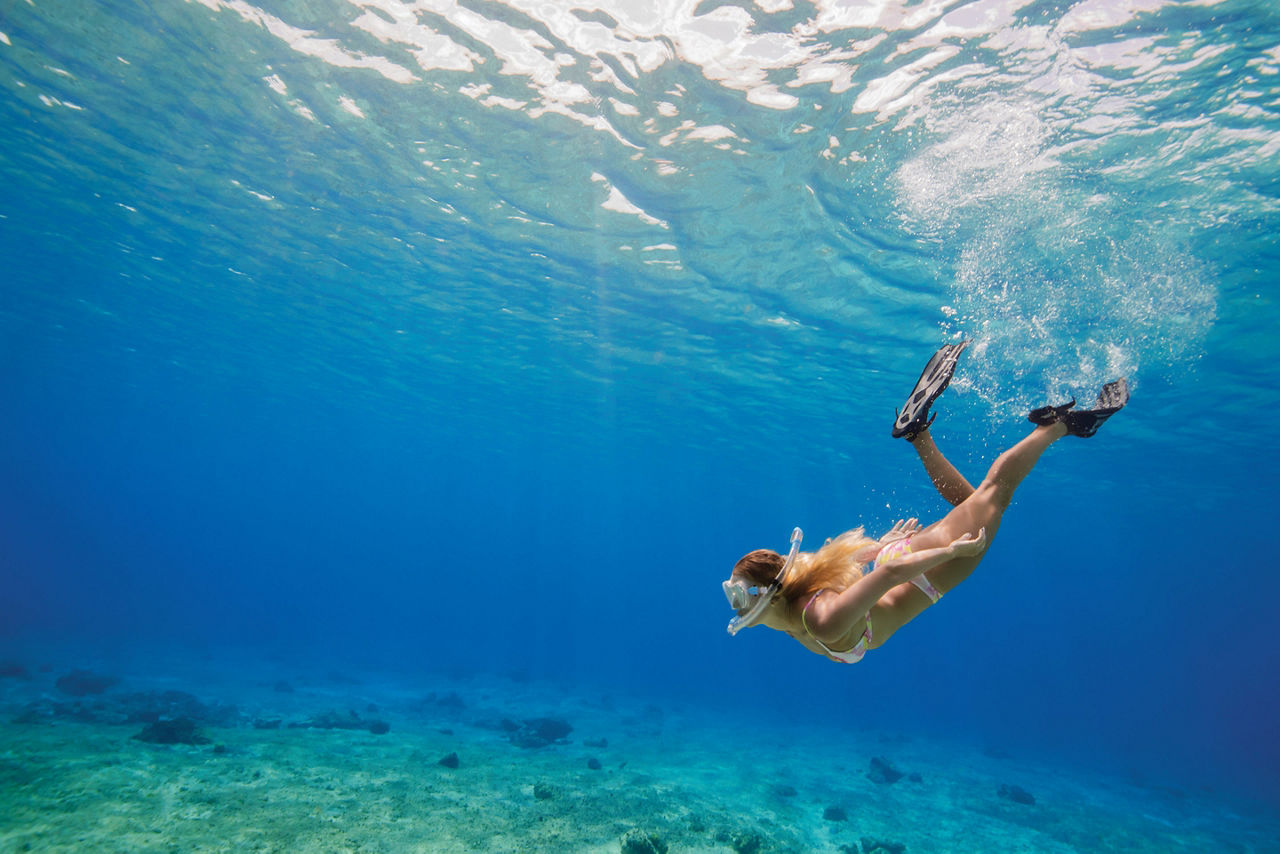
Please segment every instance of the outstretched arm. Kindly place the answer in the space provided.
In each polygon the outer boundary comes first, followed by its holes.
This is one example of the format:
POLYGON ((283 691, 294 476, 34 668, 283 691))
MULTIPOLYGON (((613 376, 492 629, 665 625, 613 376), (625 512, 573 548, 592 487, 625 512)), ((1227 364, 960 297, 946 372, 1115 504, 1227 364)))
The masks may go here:
POLYGON ((839 640, 891 589, 931 569, 956 557, 980 554, 986 547, 985 529, 981 529, 976 536, 966 533, 945 547, 921 550, 890 561, 864 576, 843 592, 835 595, 821 596, 813 602, 812 612, 807 619, 808 628, 815 637, 825 642, 839 640))

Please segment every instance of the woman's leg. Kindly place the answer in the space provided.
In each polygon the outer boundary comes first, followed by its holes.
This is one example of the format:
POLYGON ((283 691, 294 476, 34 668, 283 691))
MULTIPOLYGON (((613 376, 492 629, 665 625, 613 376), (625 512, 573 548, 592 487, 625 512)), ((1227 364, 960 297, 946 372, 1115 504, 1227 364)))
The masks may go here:
MULTIPOLYGON (((995 536, 1004 511, 1008 508, 1017 487, 1030 472, 1049 445, 1066 434, 1066 427, 1059 423, 1035 428, 1027 437, 997 457, 981 484, 945 517, 912 537, 912 550, 945 547, 965 533, 975 534, 985 527, 988 549, 995 536)), ((873 637, 872 646, 877 646, 932 604, 926 595, 909 583, 894 588, 872 609, 873 637)), ((981 560, 983 555, 952 559, 927 572, 928 579, 942 593, 948 593, 968 577, 981 560)))
MULTIPOLYGON (((1031 471, 1047 447, 1066 434, 1066 427, 1062 423, 1036 427, 1027 437, 997 457, 981 483, 973 493, 941 520, 925 529, 912 540, 914 548, 933 548, 946 546, 966 532, 976 535, 979 529, 985 528, 988 545, 993 541, 1003 514, 1011 502, 1016 488, 1031 471)), ((982 555, 948 561, 927 573, 930 579, 943 594, 964 580, 981 559, 982 555)))
POLYGON ((957 506, 973 494, 974 488, 944 456, 933 441, 930 433, 927 427, 910 440, 938 493, 953 506, 957 506))

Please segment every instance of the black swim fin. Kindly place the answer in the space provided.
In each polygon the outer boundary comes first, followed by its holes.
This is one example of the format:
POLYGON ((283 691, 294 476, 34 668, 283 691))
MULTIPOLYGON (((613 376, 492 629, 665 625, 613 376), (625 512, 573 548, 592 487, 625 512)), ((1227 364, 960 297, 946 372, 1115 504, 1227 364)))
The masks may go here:
POLYGON ((930 359, 910 395, 897 416, 891 435, 895 438, 904 437, 912 441, 932 423, 933 417, 929 417, 929 407, 946 388, 951 381, 959 355, 969 345, 967 339, 957 343, 944 345, 930 359))
POLYGON ((1122 378, 1104 385, 1098 396, 1093 409, 1069 412, 1063 416, 1063 421, 1066 425, 1070 435, 1082 437, 1091 437, 1106 420, 1125 406, 1130 398, 1126 378, 1122 378))
POLYGON ((1032 410, 1028 415, 1028 420, 1038 425, 1050 425, 1062 421, 1067 412, 1075 406, 1076 401, 1074 397, 1069 403, 1056 406, 1049 405, 1032 410))
POLYGON ((1039 425, 1047 425, 1061 422, 1065 424, 1069 435, 1087 438, 1093 436, 1104 422, 1127 404, 1129 396, 1127 379, 1122 377, 1115 381, 1105 384, 1099 393, 1093 409, 1085 410, 1074 410, 1075 399, 1064 405, 1039 407, 1028 414, 1028 419, 1039 425))

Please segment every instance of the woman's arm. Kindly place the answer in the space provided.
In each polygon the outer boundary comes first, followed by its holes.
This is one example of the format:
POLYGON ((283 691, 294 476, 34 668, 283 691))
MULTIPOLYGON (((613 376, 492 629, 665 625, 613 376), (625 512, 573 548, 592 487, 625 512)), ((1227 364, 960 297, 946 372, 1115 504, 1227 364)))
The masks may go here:
POLYGON ((820 597, 813 602, 812 612, 808 615, 806 624, 813 635, 824 642, 839 640, 891 589, 931 569, 956 557, 980 554, 986 545, 985 527, 975 536, 966 533, 947 546, 911 553, 881 565, 839 594, 820 597))

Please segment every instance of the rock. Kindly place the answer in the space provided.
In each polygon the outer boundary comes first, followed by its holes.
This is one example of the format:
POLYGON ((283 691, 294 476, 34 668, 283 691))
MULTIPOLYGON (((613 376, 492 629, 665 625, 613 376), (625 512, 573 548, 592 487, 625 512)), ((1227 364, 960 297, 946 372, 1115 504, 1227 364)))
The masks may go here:
POLYGON ((867 776, 873 782, 880 784, 892 784, 901 779, 904 775, 890 764, 887 759, 880 757, 873 757, 870 762, 870 770, 867 776))
POLYGON ((435 704, 443 708, 451 709, 457 711, 463 710, 466 706, 464 700, 455 692, 452 691, 438 697, 433 694, 428 697, 429 700, 433 700, 435 704))
POLYGON ((1024 805, 1034 805, 1036 802, 1034 796, 1024 789, 1018 786, 1009 784, 1002 784, 999 788, 998 793, 999 797, 1024 805))
POLYGON ((549 800, 555 798, 557 793, 555 788, 551 785, 545 782, 539 781, 534 784, 533 789, 534 797, 539 800, 549 800))
POLYGON ((587 767, 591 770, 601 770, 602 766, 601 762, 595 757, 590 757, 587 761, 587 767))
POLYGON ((116 677, 95 674, 86 670, 75 670, 55 680, 55 686, 62 692, 71 696, 80 697, 91 695, 102 694, 119 681, 116 677))
POLYGON ((760 835, 754 832, 746 832, 732 836, 730 844, 736 854, 759 854, 764 848, 764 841, 760 835))
POLYGON ((438 761, 438 765, 452 769, 458 768, 460 764, 459 758, 456 752, 452 752, 438 761))
POLYGON ((388 722, 381 720, 373 720, 369 722, 368 728, 371 733, 377 735, 385 734, 389 732, 390 726, 388 722))
POLYGON ((30 673, 27 668, 17 662, 9 661, 0 662, 0 678, 13 678, 25 680, 29 680, 32 678, 30 673))
POLYGON ((905 854, 906 848, 906 844, 889 841, 876 839, 868 837, 862 837, 860 841, 863 849, 863 854, 905 854))
POLYGON ((656 835, 633 828, 625 833, 621 838, 621 854, 667 854, 668 848, 666 843, 656 835))
POLYGON ((133 739, 149 743, 162 744, 183 744, 194 745, 207 744, 211 741, 199 732, 196 722, 189 718, 177 718, 179 719, 158 721, 147 725, 133 739))
MULTIPOLYGON (((563 743, 565 738, 572 730, 572 726, 565 721, 554 718, 538 718, 524 720, 509 737, 510 743, 523 748, 539 748, 554 743, 563 743)), ((508 722, 504 721, 504 730, 508 722)))
POLYGON ((235 726, 239 720, 239 712, 234 705, 217 703, 205 704, 193 695, 184 691, 168 690, 161 692, 136 692, 118 698, 118 707, 125 715, 125 723, 148 723, 166 719, 189 718, 205 725, 228 727, 235 726))
POLYGON ((772 792, 776 797, 787 798, 795 797, 798 793, 794 786, 787 784, 778 784, 773 787, 772 792))
POLYGON ((846 812, 842 807, 832 805, 825 808, 823 815, 824 819, 830 821, 836 821, 840 822, 847 821, 848 817, 846 812))
POLYGON ((282 720, 278 719, 255 719, 252 723, 253 728, 263 730, 275 730, 280 728, 282 724, 282 720))
POLYGON ((574 728, 564 720, 553 718, 539 718, 525 721, 526 727, 530 729, 539 737, 551 741, 563 740, 574 728))

